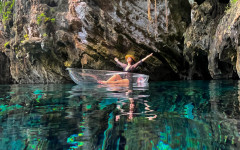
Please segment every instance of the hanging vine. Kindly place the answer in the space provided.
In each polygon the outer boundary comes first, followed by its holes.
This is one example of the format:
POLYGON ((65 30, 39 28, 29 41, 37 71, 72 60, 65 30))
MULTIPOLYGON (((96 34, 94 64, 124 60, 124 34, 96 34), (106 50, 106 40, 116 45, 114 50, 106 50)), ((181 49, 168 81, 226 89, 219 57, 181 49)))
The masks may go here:
POLYGON ((155 14, 155 39, 157 35, 157 4, 156 0, 155 1, 155 10, 154 8, 155 14))
POLYGON ((151 14, 151 0, 148 0, 148 20, 151 21, 152 21, 151 14))
MULTIPOLYGON (((155 0, 154 7, 154 14, 155 16, 154 21, 152 20, 151 13, 151 0, 147 0, 148 12, 148 18, 149 22, 147 28, 148 34, 149 32, 149 28, 152 23, 153 22, 154 22, 155 32, 155 38, 157 35, 157 0, 155 0)), ((168 2, 169 1, 165 0, 165 21, 166 25, 165 32, 168 33, 168 25, 169 27, 168 22, 168 2)))
POLYGON ((149 32, 149 27, 151 23, 152 20, 151 15, 151 0, 147 0, 148 10, 148 22, 149 20, 147 28, 148 34, 149 32))
POLYGON ((166 19, 166 33, 168 33, 168 5, 167 0, 165 0, 165 13, 166 17, 165 15, 166 19))

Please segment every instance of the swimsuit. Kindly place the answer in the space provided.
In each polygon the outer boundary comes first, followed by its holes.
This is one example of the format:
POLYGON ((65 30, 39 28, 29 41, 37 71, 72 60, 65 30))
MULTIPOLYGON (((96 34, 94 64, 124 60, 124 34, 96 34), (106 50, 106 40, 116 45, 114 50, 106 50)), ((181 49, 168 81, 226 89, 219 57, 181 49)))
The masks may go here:
MULTIPOLYGON (((123 71, 128 72, 133 72, 138 66, 142 64, 142 60, 139 61, 133 65, 131 65, 127 70, 127 66, 129 65, 119 62, 121 61, 116 61, 121 68, 123 68, 123 71)), ((132 74, 131 73, 127 73, 125 76, 125 78, 129 80, 130 83, 132 83, 132 74)))
POLYGON ((133 65, 131 65, 126 71, 126 69, 128 65, 120 62, 121 61, 117 61, 118 65, 122 68, 123 68, 123 71, 129 72, 133 72, 138 66, 142 64, 142 60, 139 61, 133 65))

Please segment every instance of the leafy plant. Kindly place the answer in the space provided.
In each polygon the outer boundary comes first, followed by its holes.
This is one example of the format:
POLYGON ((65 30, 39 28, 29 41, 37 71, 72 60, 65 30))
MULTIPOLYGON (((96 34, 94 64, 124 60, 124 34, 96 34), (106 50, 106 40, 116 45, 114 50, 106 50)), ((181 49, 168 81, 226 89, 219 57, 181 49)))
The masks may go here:
POLYGON ((52 18, 51 21, 53 24, 55 22, 55 18, 52 18))
POLYGON ((44 13, 41 13, 37 18, 37 22, 38 26, 42 21, 44 17, 45 18, 46 17, 44 13))
POLYGON ((55 18, 52 18, 48 17, 43 13, 41 13, 37 18, 37 24, 40 25, 41 23, 45 23, 49 21, 51 21, 53 24, 55 22, 55 18))
POLYGON ((230 1, 231 5, 237 4, 235 3, 239 0, 232 0, 230 1))
POLYGON ((24 36, 25 40, 29 40, 29 38, 28 34, 25 34, 24 36))
POLYGON ((9 45, 9 41, 5 43, 4 46, 5 48, 9 45))
POLYGON ((14 7, 15 0, 9 0, 11 1, 4 2, 0 2, 0 13, 2 16, 2 20, 3 24, 7 23, 5 22, 8 21, 9 17, 12 13, 13 5, 14 7))
POLYGON ((48 36, 45 32, 43 35, 43 37, 47 37, 48 36))
POLYGON ((227 5, 225 9, 225 13, 228 13, 231 7, 235 6, 235 4, 236 4, 238 0, 230 0, 229 4, 227 5))
POLYGON ((21 43, 24 43, 25 40, 29 40, 29 38, 28 34, 25 34, 24 36, 24 40, 21 41, 21 43))
POLYGON ((69 61, 65 61, 64 64, 65 67, 70 67, 72 64, 73 63, 69 61))

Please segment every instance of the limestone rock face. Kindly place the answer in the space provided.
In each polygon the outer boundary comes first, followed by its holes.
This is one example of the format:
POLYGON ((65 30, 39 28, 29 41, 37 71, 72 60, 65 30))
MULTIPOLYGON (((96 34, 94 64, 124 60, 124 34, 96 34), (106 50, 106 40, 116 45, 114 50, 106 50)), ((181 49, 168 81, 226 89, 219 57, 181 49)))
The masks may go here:
MULTIPOLYGON (((200 79, 209 79, 234 78, 240 75, 239 62, 238 42, 239 36, 239 2, 230 5, 228 0, 181 0, 173 1, 167 0, 156 1, 138 0, 121 0, 117 1, 97 0, 32 0, 28 1, 22 0, 10 0, 3 10, 8 12, 8 16, 2 19, 0 26, 0 40, 2 56, 2 61, 7 64, 10 70, 9 81, 12 77, 14 83, 59 83, 70 81, 66 68, 71 67, 91 69, 121 70, 114 61, 114 57, 118 57, 120 61, 125 62, 124 57, 127 54, 133 54, 139 60, 151 53, 154 55, 140 66, 138 72, 148 74, 152 80, 200 79)), ((3 0, 2 3, 6 3, 8 0, 3 0)))
POLYGON ((225 11, 226 14, 221 19, 216 29, 216 32, 212 43, 211 43, 209 55, 209 65, 208 65, 211 76, 215 79, 224 78, 232 78, 238 74, 238 77, 240 77, 239 60, 239 37, 240 26, 239 28, 240 22, 240 3, 239 1, 234 4, 233 4, 231 8, 225 11))
POLYGON ((240 11, 239 2, 233 3, 229 3, 226 1, 206 0, 198 6, 197 2, 192 5, 191 16, 191 24, 188 28, 184 34, 185 39, 184 44, 184 56, 190 65, 188 73, 188 79, 204 79, 208 78, 219 79, 223 79, 236 78, 238 70, 239 65, 238 64, 237 48, 239 35, 239 27, 238 29, 240 11))
POLYGON ((118 57, 120 61, 125 62, 124 57, 127 54, 134 54, 139 60, 153 52, 155 57, 150 58, 139 68, 139 72, 149 74, 152 80, 159 80, 180 79, 179 73, 184 70, 184 59, 182 56, 183 34, 187 26, 190 22, 190 6, 189 2, 184 0, 174 1, 157 1, 156 6, 152 1, 151 4, 144 0, 130 1, 123 0, 117 1, 95 0, 32 0, 28 1, 22 0, 17 0, 14 4, 8 19, 4 21, 1 30, 6 36, 3 38, 5 43, 9 41, 9 45, 6 49, 11 52, 6 54, 10 60, 10 70, 12 77, 16 83, 55 83, 64 82, 70 80, 66 70, 67 67, 72 67, 92 69, 120 70, 114 61, 114 57, 118 57))
POLYGON ((216 30, 216 26, 219 20, 218 16, 223 15, 223 11, 219 11, 217 16, 214 14, 216 7, 221 9, 225 6, 224 4, 216 3, 210 0, 207 0, 205 1, 199 5, 196 2, 192 4, 191 15, 191 23, 190 25, 184 34, 185 39, 184 42, 184 53, 183 51, 184 56, 188 62, 189 64, 189 69, 187 77, 187 79, 202 79, 211 78, 209 73, 208 66, 208 59, 209 49, 213 39, 213 35, 214 35, 216 30))

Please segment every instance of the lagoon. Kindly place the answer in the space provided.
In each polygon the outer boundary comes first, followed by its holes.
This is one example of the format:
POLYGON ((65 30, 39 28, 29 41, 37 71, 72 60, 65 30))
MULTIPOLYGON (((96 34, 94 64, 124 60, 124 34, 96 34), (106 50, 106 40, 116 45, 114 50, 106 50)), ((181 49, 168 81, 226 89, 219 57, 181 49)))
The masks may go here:
POLYGON ((0 85, 0 149, 6 149, 10 150, 21 149, 65 149, 104 150, 133 150, 184 149, 240 149, 240 123, 239 119, 240 109, 240 81, 236 80, 213 80, 209 81, 178 81, 152 82, 148 84, 140 85, 135 85, 130 88, 126 86, 106 85, 91 84, 87 85, 63 84, 33 85, 29 84, 21 85, 0 85))

